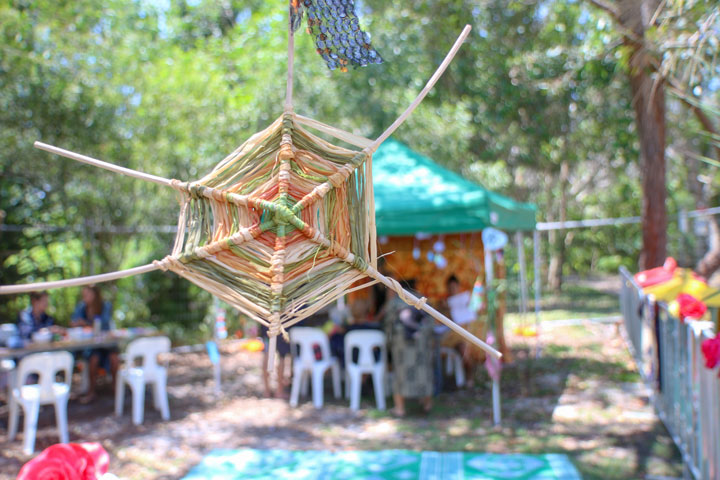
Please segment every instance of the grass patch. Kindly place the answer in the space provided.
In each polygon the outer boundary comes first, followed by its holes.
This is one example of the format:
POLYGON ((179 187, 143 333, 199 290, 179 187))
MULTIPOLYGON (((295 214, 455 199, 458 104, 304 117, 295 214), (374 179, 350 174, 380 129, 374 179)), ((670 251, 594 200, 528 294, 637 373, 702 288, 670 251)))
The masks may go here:
MULTIPOLYGON (((543 292, 541 299, 541 310, 540 317, 541 321, 549 321, 571 319, 581 319, 619 315, 619 300, 616 294, 596 290, 585 285, 574 283, 567 283, 561 292, 543 292)), ((512 326, 535 321, 535 314, 531 311, 524 319, 518 312, 518 305, 516 299, 508 298, 506 319, 507 325, 512 326)), ((531 298, 529 305, 530 310, 534 308, 531 298)))

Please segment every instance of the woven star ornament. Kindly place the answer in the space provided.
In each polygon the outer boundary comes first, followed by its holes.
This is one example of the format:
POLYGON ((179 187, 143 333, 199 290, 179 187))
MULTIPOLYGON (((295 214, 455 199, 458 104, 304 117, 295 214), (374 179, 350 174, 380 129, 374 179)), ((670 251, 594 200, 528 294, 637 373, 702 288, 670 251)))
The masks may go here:
POLYGON ((214 294, 253 319, 270 327, 273 337, 346 293, 351 284, 366 276, 365 271, 373 263, 371 243, 375 241, 374 226, 372 233, 368 199, 372 197, 372 186, 367 180, 365 166, 370 154, 333 145, 302 128, 291 114, 285 114, 266 129, 256 134, 216 166, 208 175, 195 182, 172 182, 183 196, 177 236, 172 254, 157 263, 161 268, 172 271, 214 294))

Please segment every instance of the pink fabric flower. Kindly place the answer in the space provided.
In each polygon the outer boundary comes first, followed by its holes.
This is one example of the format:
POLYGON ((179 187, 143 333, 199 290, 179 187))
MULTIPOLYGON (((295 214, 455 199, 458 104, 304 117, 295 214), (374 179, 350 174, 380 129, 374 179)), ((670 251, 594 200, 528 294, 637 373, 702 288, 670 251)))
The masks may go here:
POLYGON ((679 305, 679 311, 681 320, 688 317, 693 318, 701 318, 706 313, 707 309, 706 305, 701 301, 689 294, 681 293, 676 299, 679 305))
POLYGON ((109 456, 99 443, 89 443, 79 444, 71 443, 69 444, 57 444, 47 448, 36 457, 25 464, 18 474, 17 480, 33 480, 37 479, 50 480, 96 480, 107 472, 109 464, 109 456))
POLYGON ((720 337, 716 335, 716 337, 711 339, 707 339, 702 342, 701 347, 702 352, 705 359, 705 367, 711 369, 716 367, 720 362, 720 337))

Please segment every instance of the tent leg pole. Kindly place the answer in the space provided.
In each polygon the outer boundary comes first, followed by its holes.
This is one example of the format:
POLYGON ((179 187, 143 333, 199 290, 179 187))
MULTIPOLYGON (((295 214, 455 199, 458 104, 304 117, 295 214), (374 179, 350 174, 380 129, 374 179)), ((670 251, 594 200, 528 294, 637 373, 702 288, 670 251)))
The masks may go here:
POLYGON ((499 379, 493 379, 492 385, 493 413, 493 424, 496 426, 500 426, 501 422, 501 407, 500 384, 499 379))
POLYGON ((519 274, 520 290, 520 312, 524 322, 528 309, 528 290, 526 272, 526 261, 523 241, 524 237, 522 232, 518 231, 515 236, 516 238, 516 243, 518 254, 518 258, 520 270, 519 274))
POLYGON ((497 337, 496 324, 496 317, 497 313, 495 309, 491 307, 490 302, 492 298, 494 302, 494 297, 492 293, 494 277, 494 273, 493 252, 488 250, 483 245, 484 251, 485 274, 486 284, 485 292, 486 291, 488 319, 488 332, 493 332, 497 337), (491 312, 493 316, 490 316, 491 312))
POLYGON ((540 274, 540 232, 537 230, 533 230, 533 252, 534 274, 534 303, 536 332, 536 357, 539 357, 541 352, 539 339, 540 335, 540 313, 541 309, 540 302, 541 295, 540 274))

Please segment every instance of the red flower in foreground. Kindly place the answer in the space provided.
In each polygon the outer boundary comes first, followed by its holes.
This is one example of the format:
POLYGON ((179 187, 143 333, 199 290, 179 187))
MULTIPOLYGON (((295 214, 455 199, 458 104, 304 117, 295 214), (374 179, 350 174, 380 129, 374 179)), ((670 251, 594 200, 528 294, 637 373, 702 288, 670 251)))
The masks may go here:
POLYGON ((96 474, 99 477, 108 472, 109 468, 109 455, 100 443, 94 442, 96 443, 83 443, 79 444, 91 457, 94 463, 96 474))
POLYGON ((109 456, 99 443, 91 443, 77 444, 71 443, 69 444, 57 444, 47 448, 36 457, 25 464, 18 474, 17 480, 33 480, 37 479, 50 480, 96 480, 107 472, 109 463, 109 456))
POLYGON ((707 309, 705 304, 691 295, 684 293, 677 296, 677 301, 679 305, 680 318, 683 319, 688 317, 693 318, 701 318, 705 313, 707 309))
POLYGON ((720 364, 720 337, 716 335, 716 337, 711 339, 707 339, 702 342, 701 347, 702 352, 705 359, 705 366, 710 369, 715 367, 716 365, 720 364))

